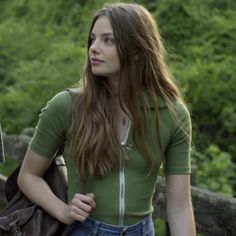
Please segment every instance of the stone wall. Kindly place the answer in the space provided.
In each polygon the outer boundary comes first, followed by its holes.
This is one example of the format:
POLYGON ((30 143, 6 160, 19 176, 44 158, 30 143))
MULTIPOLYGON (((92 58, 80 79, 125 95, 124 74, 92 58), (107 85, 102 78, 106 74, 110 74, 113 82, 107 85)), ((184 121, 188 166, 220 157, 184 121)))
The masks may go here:
POLYGON ((21 161, 23 160, 25 154, 29 143, 34 132, 34 129, 32 128, 25 128, 20 135, 7 135, 3 133, 2 136, 3 143, 4 147, 5 157, 9 157, 16 160, 21 161))

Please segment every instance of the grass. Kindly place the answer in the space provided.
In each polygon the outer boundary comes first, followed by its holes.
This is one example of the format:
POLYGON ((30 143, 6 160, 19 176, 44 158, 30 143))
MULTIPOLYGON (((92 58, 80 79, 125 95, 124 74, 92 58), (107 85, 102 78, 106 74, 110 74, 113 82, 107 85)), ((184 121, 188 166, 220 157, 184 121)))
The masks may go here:
POLYGON ((160 219, 154 219, 153 221, 154 225, 155 233, 156 236, 165 236, 165 221, 164 221, 160 219))

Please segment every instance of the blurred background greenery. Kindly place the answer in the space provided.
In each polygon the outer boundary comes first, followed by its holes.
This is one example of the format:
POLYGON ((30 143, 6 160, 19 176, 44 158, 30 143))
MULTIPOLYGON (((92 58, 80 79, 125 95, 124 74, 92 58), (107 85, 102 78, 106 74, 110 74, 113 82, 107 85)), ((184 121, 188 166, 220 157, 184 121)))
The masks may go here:
MULTIPOLYGON (((193 140, 194 148, 192 158, 192 184, 229 196, 235 196, 236 184, 235 174, 236 152, 236 45, 236 0, 227 0, 137 0, 136 3, 141 3, 151 11, 158 23, 169 57, 168 61, 171 72, 178 81, 191 111, 193 123, 193 140)), ((91 17, 95 10, 106 2, 114 2, 116 1, 92 0, 49 0, 0 0, 0 119, 3 130, 8 134, 16 134, 26 127, 35 127, 40 110, 54 94, 76 83, 80 78, 86 56, 86 44, 88 29, 91 17)), ((162 226, 156 221, 157 227, 161 236, 162 226)), ((0 165, 3 174, 7 166, 0 165)))

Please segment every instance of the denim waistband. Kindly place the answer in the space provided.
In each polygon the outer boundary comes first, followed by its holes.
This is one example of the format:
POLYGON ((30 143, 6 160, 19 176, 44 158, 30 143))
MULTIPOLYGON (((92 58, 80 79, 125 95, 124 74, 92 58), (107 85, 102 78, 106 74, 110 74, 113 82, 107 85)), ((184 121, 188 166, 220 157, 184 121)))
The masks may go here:
POLYGON ((105 235, 147 235, 146 232, 148 229, 149 231, 151 226, 152 228, 152 217, 150 216, 148 216, 141 221, 137 223, 131 225, 125 226, 119 226, 105 223, 91 218, 87 218, 84 222, 77 222, 76 224, 81 227, 81 226, 88 229, 93 229, 93 232, 96 233, 100 234, 100 232, 104 232, 108 233, 105 235))

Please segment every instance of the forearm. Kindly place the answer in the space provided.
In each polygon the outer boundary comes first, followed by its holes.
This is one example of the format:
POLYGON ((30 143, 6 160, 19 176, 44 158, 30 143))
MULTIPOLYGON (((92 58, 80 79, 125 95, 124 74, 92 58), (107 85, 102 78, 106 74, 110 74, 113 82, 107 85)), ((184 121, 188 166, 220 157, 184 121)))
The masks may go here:
POLYGON ((57 219, 62 222, 66 223, 63 218, 63 214, 67 205, 67 204, 60 200, 52 191, 44 179, 38 176, 27 173, 23 174, 25 175, 21 175, 18 181, 19 186, 22 191, 31 201, 40 206, 49 214, 57 219))
POLYGON ((192 205, 193 204, 189 203, 188 204, 182 207, 179 207, 175 208, 170 206, 168 207, 167 205, 167 211, 168 219, 171 235, 172 236, 195 236, 196 234, 195 224, 193 212, 192 205))

